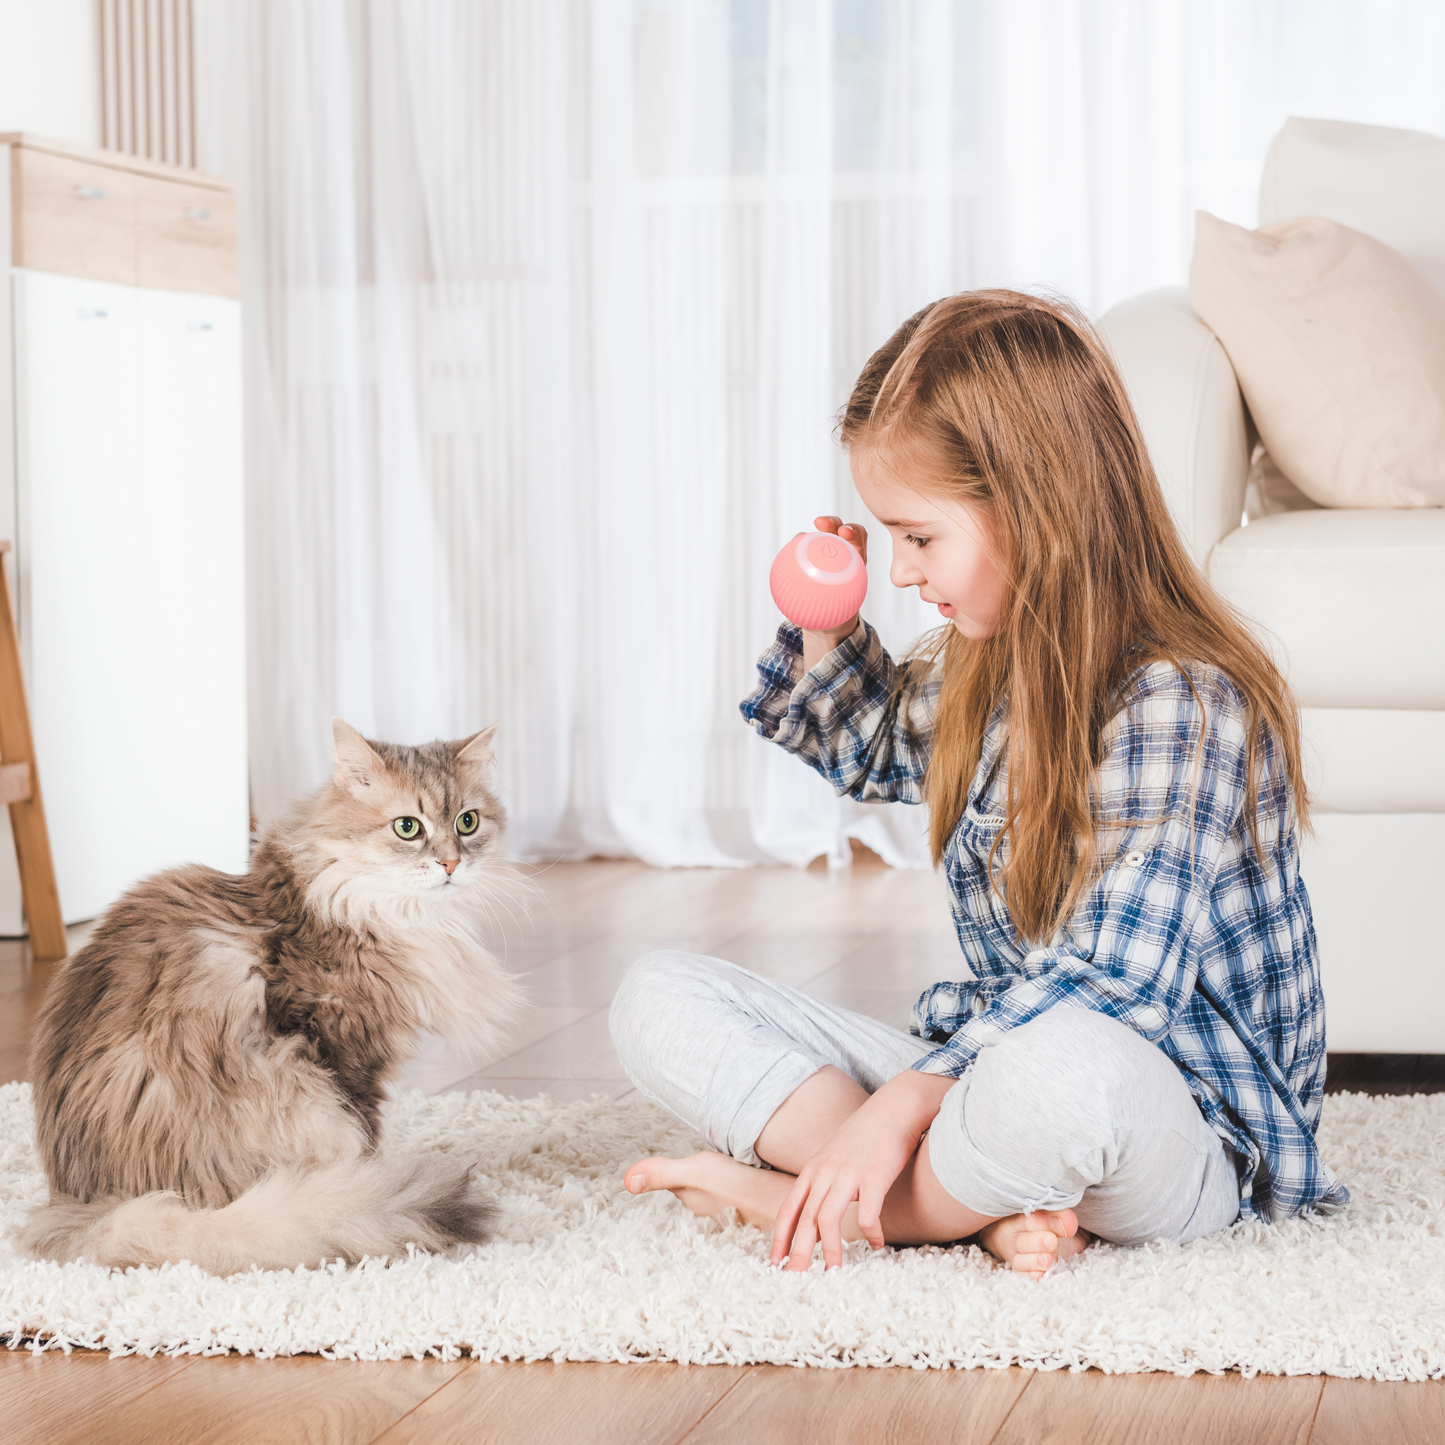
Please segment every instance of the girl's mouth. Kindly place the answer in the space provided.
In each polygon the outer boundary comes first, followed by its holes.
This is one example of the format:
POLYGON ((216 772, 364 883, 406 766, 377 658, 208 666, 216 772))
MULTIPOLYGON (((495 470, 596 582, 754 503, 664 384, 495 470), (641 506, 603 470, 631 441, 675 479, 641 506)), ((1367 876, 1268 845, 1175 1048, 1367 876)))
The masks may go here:
POLYGON ((943 617, 950 618, 955 617, 957 609, 951 604, 944 602, 938 604, 938 610, 943 617))

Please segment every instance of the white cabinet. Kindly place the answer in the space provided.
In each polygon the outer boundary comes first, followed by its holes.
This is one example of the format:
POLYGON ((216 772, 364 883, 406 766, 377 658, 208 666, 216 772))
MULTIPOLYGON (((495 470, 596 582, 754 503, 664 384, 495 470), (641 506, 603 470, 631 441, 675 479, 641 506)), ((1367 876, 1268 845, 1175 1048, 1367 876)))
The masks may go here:
MULTIPOLYGON (((62 909, 66 922, 94 917, 136 880, 174 863, 199 862, 234 873, 245 870, 248 850, 240 312, 231 297, 139 286, 12 265, 6 277, 13 376, 0 403, 11 485, 0 490, 0 535, 14 539, 20 629, 34 736, 62 909)), ((12 850, 0 836, 0 935, 23 932, 12 850)))

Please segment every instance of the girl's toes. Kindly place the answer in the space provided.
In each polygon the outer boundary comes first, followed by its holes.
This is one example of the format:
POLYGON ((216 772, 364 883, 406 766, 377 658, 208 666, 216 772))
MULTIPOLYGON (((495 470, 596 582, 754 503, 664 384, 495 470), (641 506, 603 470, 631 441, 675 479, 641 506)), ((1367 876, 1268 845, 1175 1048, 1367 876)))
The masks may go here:
POLYGON ((1055 1256, 1051 1253, 1021 1253, 1014 1255, 1011 1266, 1014 1271, 1042 1277, 1055 1262, 1055 1256))
POLYGON ((1053 1233, 1045 1230, 1024 1230, 1015 1235, 1013 1241, 1013 1250, 1027 1254, 1047 1254, 1052 1259, 1058 1253, 1059 1239, 1053 1233))
POLYGON ((653 1190, 670 1188, 676 1182, 673 1177, 676 1165, 679 1161, 654 1157, 640 1161, 629 1169, 624 1176, 624 1186, 630 1193, 637 1194, 653 1190))
POLYGON ((1051 1230, 1062 1238, 1076 1237, 1080 1231, 1077 1215, 1071 1208, 1051 1213, 1051 1230))

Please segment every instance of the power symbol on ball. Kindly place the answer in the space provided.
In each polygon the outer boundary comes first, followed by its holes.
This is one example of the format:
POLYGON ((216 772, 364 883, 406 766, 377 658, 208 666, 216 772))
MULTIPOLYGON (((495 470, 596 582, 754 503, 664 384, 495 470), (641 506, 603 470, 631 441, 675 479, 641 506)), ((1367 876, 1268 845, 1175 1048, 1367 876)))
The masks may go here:
POLYGON ((831 560, 838 555, 838 547, 830 541, 823 543, 819 549, 820 555, 831 560))

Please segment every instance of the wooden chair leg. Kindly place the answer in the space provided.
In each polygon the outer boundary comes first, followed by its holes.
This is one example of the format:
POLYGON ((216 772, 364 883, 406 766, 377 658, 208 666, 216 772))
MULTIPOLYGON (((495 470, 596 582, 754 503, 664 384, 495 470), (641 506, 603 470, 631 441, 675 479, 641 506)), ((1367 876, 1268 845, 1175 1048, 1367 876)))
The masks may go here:
POLYGON ((32 957, 39 962, 65 959, 68 950, 38 776, 5 561, 10 542, 0 542, 0 801, 8 805, 32 957))

